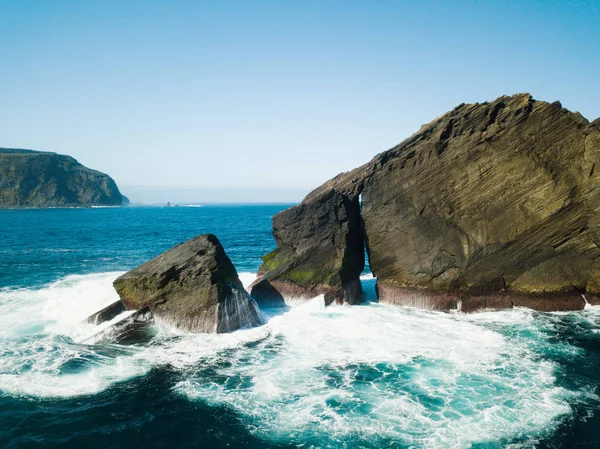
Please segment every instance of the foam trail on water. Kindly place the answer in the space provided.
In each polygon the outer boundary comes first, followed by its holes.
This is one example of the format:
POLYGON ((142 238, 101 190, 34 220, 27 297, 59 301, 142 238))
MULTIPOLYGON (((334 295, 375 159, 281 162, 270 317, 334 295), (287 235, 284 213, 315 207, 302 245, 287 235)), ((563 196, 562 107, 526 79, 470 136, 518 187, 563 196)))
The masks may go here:
POLYGON ((87 327, 82 325, 82 321, 93 313, 118 300, 118 296, 112 285, 112 281, 122 273, 118 272, 84 275, 72 275, 44 287, 37 289, 0 290, 0 336, 18 335, 48 328, 51 333, 75 337, 87 327))
POLYGON ((0 289, 0 392, 18 395, 45 397, 67 397, 97 393, 116 383, 146 374, 153 366, 168 365, 183 367, 224 350, 265 338, 265 327, 219 335, 183 333, 158 322, 158 334, 148 346, 92 345, 78 343, 96 343, 95 338, 111 325, 129 317, 134 312, 126 311, 110 321, 97 326, 84 322, 89 315, 118 300, 118 296, 111 284, 122 272, 110 272, 97 274, 68 276, 54 283, 35 289, 0 289))

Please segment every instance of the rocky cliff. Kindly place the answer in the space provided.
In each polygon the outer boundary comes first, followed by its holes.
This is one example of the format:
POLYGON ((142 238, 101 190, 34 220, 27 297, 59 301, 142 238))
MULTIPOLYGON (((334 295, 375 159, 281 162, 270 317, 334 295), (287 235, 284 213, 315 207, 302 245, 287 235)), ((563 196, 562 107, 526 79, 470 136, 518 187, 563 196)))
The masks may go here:
MULTIPOLYGON (((598 121, 591 123, 580 115, 564 109, 560 104, 537 101, 527 94, 501 97, 489 103, 461 105, 435 120, 395 147, 376 156, 371 162, 327 182, 307 196, 296 210, 284 211, 273 220, 278 248, 275 254, 291 254, 300 243, 311 239, 310 233, 301 232, 315 218, 309 213, 299 214, 297 210, 310 211, 324 194, 342 197, 338 204, 362 198, 360 215, 351 217, 348 228, 361 226, 373 273, 378 279, 379 301, 445 310, 460 308, 466 311, 484 308, 502 308, 522 305, 542 310, 580 309, 585 305, 584 295, 591 302, 596 301, 600 290, 600 173, 597 168, 600 154, 600 132, 598 121), (293 217, 294 223, 282 229, 283 217, 293 217), (277 238, 288 232, 286 239, 277 238)), ((331 241, 320 245, 341 256, 350 247, 331 241)), ((320 279, 338 275, 340 270, 335 266, 317 272, 320 279)), ((269 254, 262 267, 266 278, 272 274, 269 254)), ((345 282, 352 282, 359 277, 355 271, 345 282)), ((333 205, 331 213, 337 215, 341 208, 333 205)), ((297 254, 287 263, 292 266, 298 258, 297 254)))
POLYGON ((86 206, 113 206, 125 204, 129 201, 123 196, 112 178, 105 174, 85 167, 71 157, 54 153, 15 149, 0 148, 0 207, 63 207, 86 206))

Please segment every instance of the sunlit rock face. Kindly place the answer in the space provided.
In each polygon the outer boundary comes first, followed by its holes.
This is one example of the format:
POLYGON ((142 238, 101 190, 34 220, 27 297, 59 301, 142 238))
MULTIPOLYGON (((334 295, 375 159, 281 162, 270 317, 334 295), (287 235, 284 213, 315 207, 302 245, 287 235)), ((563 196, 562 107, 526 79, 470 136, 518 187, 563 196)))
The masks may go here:
MULTIPOLYGON (((359 218, 372 272, 378 279, 378 299, 384 302, 443 310, 459 309, 469 311, 485 308, 497 309, 524 306, 542 310, 570 310, 583 308, 586 300, 596 302, 600 288, 600 200, 599 179, 600 131, 597 121, 590 123, 578 113, 565 110, 560 104, 534 100, 528 93, 499 98, 489 103, 463 104, 421 128, 418 132, 395 147, 378 155, 370 162, 350 172, 339 175, 314 191, 296 208, 295 220, 282 229, 280 220, 274 222, 274 235, 294 235, 287 241, 278 242, 278 251, 309 244, 319 238, 308 232, 292 234, 286 231, 307 228, 306 223, 315 222, 315 204, 326 192, 344 198, 362 198, 359 218)), ((314 252, 303 264, 314 264, 320 253, 342 254, 332 239, 321 244, 321 252, 314 252)), ((325 268, 315 271, 321 277, 332 275, 336 270, 325 268)), ((333 220, 325 225, 327 230, 335 229, 342 220, 333 220)), ((359 276, 354 272, 345 282, 349 284, 359 276)), ((264 266, 268 264, 272 255, 267 255, 264 266)), ((287 277, 286 282, 299 283, 287 277)))
POLYGON ((237 272, 217 238, 211 234, 198 236, 171 249, 140 266, 126 273, 114 281, 114 286, 126 308, 132 310, 149 309, 157 319, 179 329, 194 332, 224 333, 259 325, 260 321, 257 308, 240 282, 237 272))

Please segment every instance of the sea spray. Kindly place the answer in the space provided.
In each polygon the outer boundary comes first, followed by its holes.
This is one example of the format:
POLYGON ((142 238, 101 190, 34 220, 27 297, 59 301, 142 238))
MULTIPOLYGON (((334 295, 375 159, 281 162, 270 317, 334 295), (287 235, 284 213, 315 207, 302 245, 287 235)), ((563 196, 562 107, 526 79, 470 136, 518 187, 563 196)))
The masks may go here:
POLYGON ((239 283, 236 285, 228 285, 229 292, 225 297, 223 303, 219 304, 217 310, 217 314, 219 315, 217 327, 217 332, 221 333, 254 327, 257 323, 262 324, 263 322, 259 309, 255 301, 250 298, 248 293, 239 283))

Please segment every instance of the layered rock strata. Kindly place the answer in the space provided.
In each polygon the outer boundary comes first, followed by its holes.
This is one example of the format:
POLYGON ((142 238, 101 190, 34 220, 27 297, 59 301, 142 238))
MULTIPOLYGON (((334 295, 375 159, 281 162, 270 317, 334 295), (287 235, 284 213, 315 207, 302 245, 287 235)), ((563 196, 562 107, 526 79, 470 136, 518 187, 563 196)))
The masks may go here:
MULTIPOLYGON (((310 233, 293 233, 315 220, 313 209, 323 194, 346 198, 363 198, 359 217, 372 271, 377 278, 378 297, 382 302, 444 310, 459 309, 466 311, 524 306, 540 310, 570 310, 583 308, 586 300, 596 303, 600 289, 600 199, 599 182, 600 130, 597 122, 590 123, 578 113, 562 108, 561 104, 537 101, 527 94, 499 97, 490 103, 463 104, 435 120, 395 147, 376 156, 371 162, 327 182, 306 197, 296 210, 293 224, 274 219, 274 234, 293 236, 285 240, 279 239, 277 252, 289 254, 288 264, 292 265, 298 256, 293 250, 301 241, 305 248, 314 240, 310 233)), ((325 266, 318 272, 321 279, 337 272, 325 266)), ((320 248, 331 253, 339 246, 322 241, 320 248)), ((267 256, 263 270, 265 278, 272 274, 267 256)), ((331 230, 336 229, 342 219, 324 223, 331 230)), ((359 279, 356 270, 344 282, 350 283, 359 279)), ((310 258, 301 262, 310 265, 314 259, 310 258)), ((332 232, 322 228, 320 235, 332 232)))

